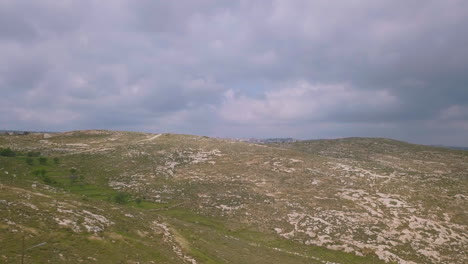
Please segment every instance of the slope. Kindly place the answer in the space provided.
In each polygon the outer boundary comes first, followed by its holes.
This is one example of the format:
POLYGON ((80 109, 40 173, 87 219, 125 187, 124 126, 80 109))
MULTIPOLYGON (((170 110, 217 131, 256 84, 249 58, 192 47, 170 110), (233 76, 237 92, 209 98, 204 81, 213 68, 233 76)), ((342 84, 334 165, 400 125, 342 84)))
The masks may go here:
POLYGON ((300 142, 268 146, 186 135, 119 132, 94 130, 70 132, 45 136, 41 134, 0 137, 0 147, 11 147, 18 155, 14 157, 0 157, 2 235, 0 256, 8 263, 17 260, 23 232, 30 244, 47 240, 48 244, 28 252, 28 258, 43 261, 66 262, 76 258, 84 262, 115 263, 119 261, 126 263, 260 263, 376 263, 383 261, 406 263, 462 263, 467 259, 462 253, 466 246, 466 210, 468 158, 465 152, 419 146, 383 139, 351 139, 321 142, 300 142), (40 157, 33 157, 33 164, 28 163, 28 155, 37 152, 48 159, 44 164, 39 164, 40 157))

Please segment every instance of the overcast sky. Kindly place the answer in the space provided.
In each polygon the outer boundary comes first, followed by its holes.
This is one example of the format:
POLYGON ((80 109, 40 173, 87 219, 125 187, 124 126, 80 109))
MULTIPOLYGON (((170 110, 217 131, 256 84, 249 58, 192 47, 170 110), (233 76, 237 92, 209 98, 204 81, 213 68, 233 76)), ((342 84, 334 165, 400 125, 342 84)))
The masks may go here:
POLYGON ((468 146, 468 0, 339 1, 319 0, 252 1, 214 0, 187 1, 123 0, 104 1, 100 0, 0 0, 0 129, 63 131, 81 129, 102 129, 181 133, 225 137, 291 137, 304 139, 367 136, 387 137, 419 143, 468 146))

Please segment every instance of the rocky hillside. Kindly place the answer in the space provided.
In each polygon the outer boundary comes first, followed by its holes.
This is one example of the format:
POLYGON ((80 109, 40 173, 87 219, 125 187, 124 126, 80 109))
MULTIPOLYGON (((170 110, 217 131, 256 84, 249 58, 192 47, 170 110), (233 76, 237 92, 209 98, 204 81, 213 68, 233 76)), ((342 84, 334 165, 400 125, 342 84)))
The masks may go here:
POLYGON ((0 135, 0 176, 0 263, 18 263, 25 247, 24 263, 315 263, 466 263, 468 247, 468 151, 414 145, 389 139, 356 138, 263 144, 258 144, 186 135, 98 131, 94 130, 52 134, 0 135))

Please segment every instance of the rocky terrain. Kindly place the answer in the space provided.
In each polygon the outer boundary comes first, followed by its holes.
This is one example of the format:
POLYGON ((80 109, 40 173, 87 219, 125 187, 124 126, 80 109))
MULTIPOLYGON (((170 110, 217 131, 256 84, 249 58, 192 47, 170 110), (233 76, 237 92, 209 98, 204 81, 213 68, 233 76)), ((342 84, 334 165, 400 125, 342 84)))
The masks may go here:
POLYGON ((0 156, 0 262, 17 264, 22 254, 24 237, 27 248, 43 242, 48 244, 25 251, 25 263, 329 263, 468 263, 468 237, 468 151, 416 145, 388 139, 370 138, 280 142, 261 144, 186 135, 141 133, 92 130, 52 134, 0 135, 0 148, 9 149, 16 154, 0 156))

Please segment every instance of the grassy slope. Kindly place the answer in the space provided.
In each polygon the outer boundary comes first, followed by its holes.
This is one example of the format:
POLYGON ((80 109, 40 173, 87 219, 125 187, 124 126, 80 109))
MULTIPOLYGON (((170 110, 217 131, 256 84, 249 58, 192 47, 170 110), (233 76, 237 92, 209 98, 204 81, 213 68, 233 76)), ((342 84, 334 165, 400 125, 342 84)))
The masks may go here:
MULTIPOLYGON (((147 200, 138 205, 132 200, 136 195, 126 204, 116 204, 113 200, 117 191, 108 187, 108 179, 124 167, 132 165, 120 164, 118 160, 107 155, 93 154, 70 154, 54 153, 45 148, 39 148, 48 158, 47 165, 39 165, 36 157, 32 166, 26 164, 24 155, 12 158, 0 157, 0 202, 0 260, 5 263, 17 263, 20 257, 22 237, 25 237, 26 247, 47 241, 46 245, 26 251, 25 263, 40 263, 44 262, 67 263, 78 261, 85 263, 133 263, 137 261, 145 263, 183 263, 182 259, 174 253, 171 243, 167 243, 160 232, 156 232, 149 227, 154 220, 168 225, 176 236, 176 241, 185 253, 192 256, 200 263, 320 263, 324 260, 337 261, 348 263, 376 263, 376 259, 371 257, 366 258, 318 247, 309 247, 268 234, 249 230, 247 225, 240 225, 234 230, 225 226, 223 218, 202 216, 187 208, 174 207, 166 209, 172 205, 177 203, 176 199, 170 203, 155 203, 147 200), (104 216, 115 224, 106 227, 103 232, 73 232, 71 228, 58 225, 54 218, 62 216, 56 211, 64 207, 68 210, 86 210, 104 216), (57 182, 49 186, 44 184, 40 177, 34 176, 31 172, 40 169, 45 169, 48 177, 57 182), (69 176, 71 167, 77 168, 77 173, 85 179, 71 184, 69 176), (59 157, 59 164, 54 163, 51 157, 59 157), (137 216, 137 220, 126 215, 137 216)), ((34 141, 27 137, 22 144, 27 147, 31 147, 34 141)), ((73 138, 73 142, 80 142, 81 137, 73 138)))
MULTIPOLYGON (((244 143, 234 143, 191 136, 175 135, 161 135, 156 145, 134 143, 149 138, 143 133, 123 133, 119 135, 119 144, 108 141, 113 150, 100 152, 86 152, 77 147, 72 151, 60 149, 66 144, 102 142, 115 134, 94 135, 76 133, 72 135, 61 135, 49 140, 61 146, 52 146, 38 142, 40 138, 34 135, 11 138, 0 136, 0 146, 10 146, 22 150, 41 150, 49 159, 48 165, 27 165, 24 157, 6 158, 0 156, 0 177, 1 183, 0 202, 0 261, 13 264, 18 261, 23 233, 29 246, 47 240, 47 245, 28 251, 26 255, 29 262, 39 262, 68 263, 79 259, 85 263, 130 263, 138 261, 145 263, 184 263, 183 259, 174 251, 174 245, 180 248, 185 255, 194 257, 199 263, 321 263, 328 261, 339 263, 381 263, 373 254, 362 257, 317 246, 306 246, 296 240, 281 239, 271 231, 271 227, 252 222, 236 214, 226 215, 215 213, 212 208, 203 208, 197 194, 207 193, 213 196, 231 192, 254 201, 250 209, 255 210, 255 201, 269 198, 253 186, 235 177, 257 180, 258 176, 265 177, 274 184, 282 184, 290 197, 296 197, 300 201, 304 195, 295 183, 304 179, 266 171, 261 165, 265 157, 277 157, 310 159, 315 169, 321 169, 328 158, 340 158, 367 161, 370 155, 398 154, 405 156, 415 152, 433 158, 441 155, 459 157, 463 152, 416 146, 388 140, 374 141, 362 140, 284 144, 276 147, 292 149, 287 151, 271 148, 253 147, 244 143), (68 208, 76 211, 87 210, 104 216, 114 223, 100 232, 74 232, 68 227, 59 226, 54 218, 61 216, 57 211, 59 202, 69 203, 68 208), (203 163, 188 166, 177 151, 200 147, 208 149, 220 148, 225 156, 218 157, 216 167, 203 163), (153 177, 137 188, 123 189, 131 195, 126 204, 116 204, 113 200, 118 191, 109 187, 109 182, 117 179, 132 182, 131 174, 139 174, 153 177), (182 163, 176 169, 177 177, 169 178, 154 170, 171 154, 174 161, 182 163), (30 172, 37 169, 45 169, 49 177, 56 181, 52 189, 30 172), (165 239, 164 232, 154 226, 154 221, 168 226, 173 236, 172 240, 165 239), (71 167, 77 168, 78 172, 84 179, 72 184, 69 178, 71 167), (160 192, 160 200, 151 198, 152 190, 174 190, 166 193, 160 192), (51 157, 60 157, 60 164, 53 164, 51 157), (137 197, 147 198, 140 205, 135 202, 137 197), (202 181, 189 180, 195 177, 203 177, 202 181), (218 174, 224 174, 225 178, 214 178, 218 174), (36 206, 38 210, 28 207, 28 203, 36 206), (48 197, 32 194, 27 192, 44 194, 48 197), (121 153, 134 153, 127 157, 121 153)), ((462 186, 451 186, 450 181, 441 182, 453 189, 455 193, 463 193, 462 186)), ((461 212, 453 218, 460 223, 466 223, 466 214, 461 212)), ((257 218, 268 212, 268 208, 259 208, 257 218)), ((217 198, 217 203, 227 203, 230 198, 217 198)), ((439 206, 449 206, 443 201, 431 201, 439 206)), ((328 205, 321 201, 321 206, 335 207, 333 203, 328 205)), ((381 171, 389 169, 381 165, 381 171)), ((384 188, 394 188, 390 184, 384 188)), ((375 167, 374 163, 367 165, 375 167)))

